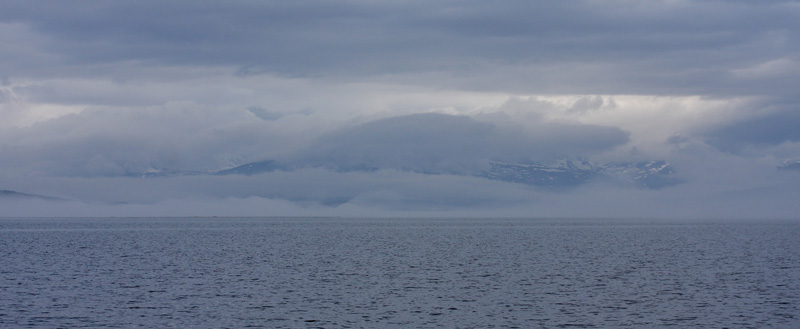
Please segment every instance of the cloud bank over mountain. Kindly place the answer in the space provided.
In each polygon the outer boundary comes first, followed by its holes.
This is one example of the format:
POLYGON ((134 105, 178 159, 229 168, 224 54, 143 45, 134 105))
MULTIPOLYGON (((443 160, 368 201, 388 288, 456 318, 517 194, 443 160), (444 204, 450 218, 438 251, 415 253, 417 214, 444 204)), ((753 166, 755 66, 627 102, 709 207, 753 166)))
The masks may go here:
POLYGON ((800 97, 800 4, 795 1, 507 1, 379 2, 233 1, 109 2, 86 0, 0 3, 0 36, 6 41, 0 51, 0 190, 62 199, 0 198, 0 216, 53 215, 447 215, 727 217, 797 217, 800 174, 791 167, 800 160, 800 97), (219 171, 256 163, 273 166, 251 175, 213 175, 219 171), (646 189, 646 170, 664 167, 670 183, 646 189), (560 178, 583 176, 567 189, 553 189, 560 178), (567 161, 585 171, 568 171, 567 161))
POLYGON ((299 155, 299 161, 309 162, 336 169, 363 166, 376 169, 393 169, 420 172, 457 172, 467 169, 475 169, 486 165, 486 161, 516 162, 538 160, 550 160, 560 157, 586 156, 611 149, 628 141, 628 134, 619 128, 577 124, 540 124, 535 129, 510 126, 506 127, 487 122, 481 122, 462 116, 427 113, 382 119, 321 136, 299 155))

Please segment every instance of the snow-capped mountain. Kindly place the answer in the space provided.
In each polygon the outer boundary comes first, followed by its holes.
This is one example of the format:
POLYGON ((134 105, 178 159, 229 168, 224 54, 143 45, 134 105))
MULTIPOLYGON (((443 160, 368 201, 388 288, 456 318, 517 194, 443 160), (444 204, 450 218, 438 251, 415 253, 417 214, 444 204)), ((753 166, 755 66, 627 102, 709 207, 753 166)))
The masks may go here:
POLYGON ((784 160, 780 166, 778 166, 778 170, 796 171, 800 171, 800 160, 784 160))
MULTIPOLYGON (((632 185, 640 188, 657 189, 673 185, 681 182, 673 176, 675 172, 670 164, 665 161, 657 161, 625 163, 598 164, 583 160, 560 159, 549 163, 532 162, 528 163, 515 163, 489 162, 489 169, 482 171, 447 172, 419 172, 425 174, 450 174, 481 177, 486 179, 531 185, 548 188, 570 188, 579 186, 595 179, 602 179, 614 183, 632 185)), ((294 168, 301 168, 318 167, 313 164, 288 166, 272 160, 250 163, 219 171, 213 175, 253 175, 268 172, 279 171, 290 171, 294 168)), ((374 171, 378 169, 365 165, 363 166, 351 166, 344 168, 338 168, 339 171, 374 171)))
POLYGON ((640 188, 657 189, 677 184, 679 180, 673 176, 675 172, 671 165, 665 161, 656 161, 629 163, 614 163, 601 165, 582 160, 576 161, 562 159, 551 163, 518 163, 514 164, 495 162, 491 162, 489 170, 475 175, 481 177, 496 180, 553 188, 565 188, 578 186, 586 183, 594 179, 604 179, 615 182, 632 184, 640 188))
POLYGON ((166 177, 191 176, 198 175, 207 174, 207 172, 198 171, 194 171, 175 169, 170 169, 150 168, 142 172, 128 172, 122 176, 133 177, 145 178, 166 177))
POLYGON ((677 184, 681 182, 675 175, 675 171, 671 165, 665 161, 646 161, 648 162, 623 163, 609 164, 603 167, 603 174, 610 177, 635 184, 638 187, 650 189, 657 189, 677 184))
POLYGON ((264 161, 256 162, 249 163, 231 168, 223 170, 218 171, 213 175, 248 175, 246 176, 267 172, 271 172, 277 170, 286 170, 286 168, 275 161, 269 160, 264 161))
POLYGON ((560 160, 551 164, 533 163, 515 163, 515 164, 496 162, 490 162, 490 170, 476 174, 475 176, 483 177, 488 179, 532 185, 550 187, 571 187, 581 185, 602 172, 602 168, 586 161, 581 161, 575 162, 568 160, 560 160))

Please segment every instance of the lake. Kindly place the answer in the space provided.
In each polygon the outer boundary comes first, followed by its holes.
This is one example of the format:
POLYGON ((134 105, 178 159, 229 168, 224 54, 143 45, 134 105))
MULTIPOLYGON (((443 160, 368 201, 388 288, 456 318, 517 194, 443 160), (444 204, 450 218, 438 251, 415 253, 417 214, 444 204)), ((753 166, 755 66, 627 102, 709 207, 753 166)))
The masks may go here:
POLYGON ((800 327, 800 222, 711 222, 591 219, 468 219, 236 218, 8 218, 0 220, 0 327, 73 328, 87 327, 198 328, 472 328, 713 327, 800 327))

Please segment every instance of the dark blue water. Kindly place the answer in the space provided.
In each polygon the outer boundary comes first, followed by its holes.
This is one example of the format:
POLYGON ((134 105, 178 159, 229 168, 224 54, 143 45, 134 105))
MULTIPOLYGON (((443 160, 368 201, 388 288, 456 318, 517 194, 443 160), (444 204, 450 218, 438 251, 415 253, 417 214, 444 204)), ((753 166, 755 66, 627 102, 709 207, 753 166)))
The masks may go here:
POLYGON ((162 218, 156 219, 0 219, 0 328, 146 327, 373 328, 466 328, 653 327, 800 327, 800 223, 712 223, 592 220, 249 218, 162 218))

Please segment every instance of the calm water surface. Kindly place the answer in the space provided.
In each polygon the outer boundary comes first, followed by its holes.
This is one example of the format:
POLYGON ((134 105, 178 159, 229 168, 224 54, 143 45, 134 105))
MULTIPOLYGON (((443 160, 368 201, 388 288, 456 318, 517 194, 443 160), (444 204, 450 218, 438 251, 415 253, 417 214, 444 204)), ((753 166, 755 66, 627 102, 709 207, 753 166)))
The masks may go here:
POLYGON ((111 327, 314 328, 429 328, 694 327, 725 328, 800 328, 800 223, 712 223, 591 220, 483 219, 208 218, 141 219, 0 219, 0 328, 30 327, 43 328, 111 327))

